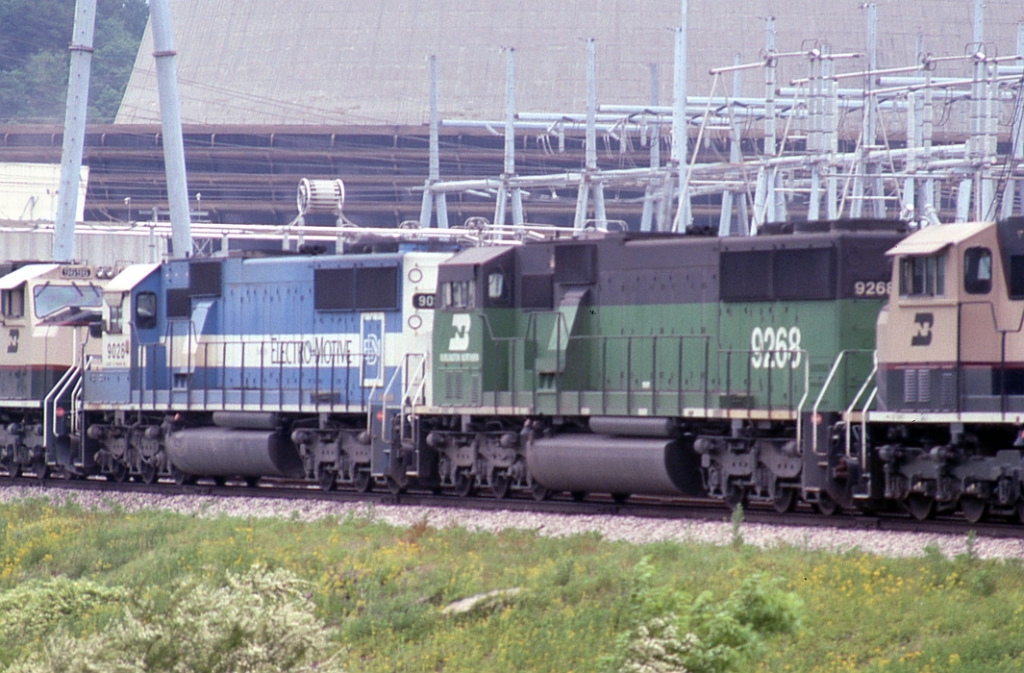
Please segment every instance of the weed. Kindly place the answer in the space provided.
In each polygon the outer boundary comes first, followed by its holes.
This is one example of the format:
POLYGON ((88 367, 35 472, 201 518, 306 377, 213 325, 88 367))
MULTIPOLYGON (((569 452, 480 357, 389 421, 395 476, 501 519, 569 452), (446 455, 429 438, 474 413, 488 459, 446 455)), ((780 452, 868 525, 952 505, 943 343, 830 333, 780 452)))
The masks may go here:
POLYGON ((801 603, 796 596, 778 589, 778 580, 769 580, 759 573, 751 574, 726 600, 716 600, 711 591, 703 591, 694 599, 673 587, 656 585, 654 571, 646 556, 636 565, 629 600, 635 615, 633 627, 618 639, 618 656, 607 657, 603 662, 605 669, 626 673, 679 670, 695 673, 723 673, 748 669, 764 653, 763 636, 774 634, 792 634, 798 626, 801 603))
POLYGON ((415 544, 426 534, 432 529, 428 521, 426 513, 421 518, 412 523, 406 530, 404 537, 405 541, 410 544, 415 544))
POLYGON ((737 504, 731 515, 731 546, 735 549, 739 549, 744 546, 744 541, 742 533, 742 526, 744 519, 744 513, 742 504, 737 504))
POLYGON ((973 565, 978 560, 977 547, 977 535, 976 531, 972 530, 967 533, 965 544, 965 549, 963 553, 963 561, 968 565, 973 565))
POLYGON ((557 563, 552 578, 553 585, 559 587, 564 587, 569 584, 573 577, 574 573, 574 560, 571 558, 562 558, 557 563))

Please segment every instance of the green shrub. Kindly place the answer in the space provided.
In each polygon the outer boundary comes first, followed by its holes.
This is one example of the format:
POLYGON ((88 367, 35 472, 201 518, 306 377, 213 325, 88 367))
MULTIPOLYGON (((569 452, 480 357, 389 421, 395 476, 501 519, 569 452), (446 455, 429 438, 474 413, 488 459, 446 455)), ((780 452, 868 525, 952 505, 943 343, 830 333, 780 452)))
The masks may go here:
POLYGON ((633 569, 629 599, 634 616, 633 625, 619 640, 616 654, 605 660, 605 668, 623 673, 656 673, 672 671, 688 671, 694 673, 723 673, 745 670, 764 653, 762 635, 794 633, 799 624, 800 601, 795 595, 778 589, 777 581, 768 579, 758 573, 751 575, 725 600, 716 600, 708 590, 692 599, 684 592, 665 586, 655 586, 653 568, 645 556, 633 569))
POLYGON ((172 594, 167 611, 155 609, 155 602, 146 601, 125 610, 122 617, 101 632, 77 639, 65 628, 48 638, 44 651, 10 668, 13 673, 61 673, 224 672, 268 673, 280 671, 340 671, 330 653, 325 626, 314 614, 306 595, 310 587, 291 573, 280 569, 272 572, 256 565, 243 575, 229 575, 225 587, 193 582, 184 583, 172 594))
POLYGON ((34 641, 42 640, 59 628, 71 633, 77 633, 89 624, 94 624, 117 613, 123 603, 128 600, 128 593, 120 589, 112 589, 88 580, 71 580, 64 577, 26 582, 9 591, 0 593, 0 664, 8 663, 17 656, 18 648, 34 641))

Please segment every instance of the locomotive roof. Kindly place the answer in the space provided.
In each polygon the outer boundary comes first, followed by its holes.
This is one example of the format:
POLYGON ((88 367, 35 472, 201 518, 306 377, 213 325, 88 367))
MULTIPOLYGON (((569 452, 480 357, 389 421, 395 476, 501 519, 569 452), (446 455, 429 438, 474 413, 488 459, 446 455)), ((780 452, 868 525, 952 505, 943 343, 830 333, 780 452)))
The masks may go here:
POLYGON ((22 267, 0 278, 0 290, 8 290, 13 289, 25 282, 45 274, 61 266, 54 263, 47 263, 45 264, 35 264, 22 267))
POLYGON ((473 266, 485 263, 509 252, 513 248, 503 245, 496 245, 494 246, 481 246, 466 249, 454 255, 444 262, 445 266, 473 266))
POLYGON ((961 242, 992 226, 992 222, 977 222, 973 223, 962 223, 935 225, 924 228, 912 234, 885 253, 887 256, 910 255, 927 255, 934 254, 947 247, 961 242))
POLYGON ((160 263, 147 263, 145 264, 135 264, 127 267, 112 280, 104 289, 105 292, 126 292, 131 290, 141 281, 147 277, 154 271, 160 267, 160 263))

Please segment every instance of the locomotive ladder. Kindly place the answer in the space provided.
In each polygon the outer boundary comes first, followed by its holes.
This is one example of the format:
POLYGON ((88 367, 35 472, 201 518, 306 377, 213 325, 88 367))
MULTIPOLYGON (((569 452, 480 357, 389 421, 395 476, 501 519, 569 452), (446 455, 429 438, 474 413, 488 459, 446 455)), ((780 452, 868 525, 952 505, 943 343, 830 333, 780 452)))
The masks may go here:
POLYGON ((80 361, 69 367, 54 386, 47 394, 43 401, 44 446, 48 463, 56 460, 57 439, 64 434, 72 435, 79 434, 79 424, 78 411, 80 407, 82 391, 83 368, 80 361), (66 434, 61 432, 60 423, 66 412, 71 414, 66 434), (61 402, 70 396, 71 408, 61 413, 61 402))
MULTIPOLYGON (((368 396, 367 405, 367 426, 370 432, 374 455, 380 453, 382 457, 386 457, 387 471, 392 472, 394 442, 396 438, 401 446, 412 440, 413 433, 410 421, 414 406, 422 394, 427 383, 425 354, 406 354, 382 390, 375 385, 368 396), (393 434, 393 423, 396 417, 399 422, 399 433, 397 439, 393 434), (419 358, 420 364, 414 369, 410 365, 410 358, 419 358), (396 397, 394 393, 400 386, 401 394, 396 397), (409 371, 415 371, 411 376, 405 376, 409 371)), ((374 474, 379 474, 379 470, 373 469, 374 474)), ((412 469, 419 469, 414 464, 412 469)), ((371 460, 371 464, 377 461, 371 460)))

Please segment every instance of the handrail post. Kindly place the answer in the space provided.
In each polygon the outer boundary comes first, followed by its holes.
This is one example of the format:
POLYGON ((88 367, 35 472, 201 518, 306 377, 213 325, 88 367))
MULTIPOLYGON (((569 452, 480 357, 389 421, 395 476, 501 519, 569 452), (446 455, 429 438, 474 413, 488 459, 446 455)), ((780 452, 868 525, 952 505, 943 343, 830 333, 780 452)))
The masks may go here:
POLYGON ((861 429, 861 468, 867 470, 867 417, 868 409, 873 403, 876 397, 878 390, 877 385, 868 397, 862 410, 861 429))
POLYGON ((652 398, 651 413, 652 416, 657 416, 657 345, 658 335, 652 335, 652 373, 650 385, 652 398))
POLYGON ((633 337, 631 334, 627 339, 627 366, 626 389, 626 411, 627 415, 632 415, 632 343, 633 337))
POLYGON ((683 378, 682 373, 683 367, 684 349, 685 343, 683 335, 678 335, 677 362, 677 415, 682 415, 682 411, 684 407, 683 396, 683 378))
POLYGON ((222 341, 221 380, 221 408, 222 410, 226 409, 226 400, 228 369, 228 354, 227 341, 222 341))
POLYGON ((801 354, 801 358, 803 363, 804 379, 803 393, 796 407, 796 435, 797 449, 801 455, 803 451, 802 440, 802 409, 809 395, 809 373, 810 359, 808 351, 802 350, 796 351, 801 354))
MULTIPOLYGON (((837 355, 830 371, 818 395, 812 408, 812 424, 818 416, 818 409, 836 374, 840 365, 850 350, 842 350, 837 355)), ((812 438, 812 450, 816 455, 818 451, 818 432, 815 431, 812 438)))
POLYGON ((844 423, 846 427, 845 438, 846 445, 845 450, 846 455, 850 458, 851 438, 851 426, 849 418, 854 408, 873 380, 878 369, 877 354, 877 350, 873 355, 873 366, 871 372, 865 380, 847 408, 845 414, 844 423))

